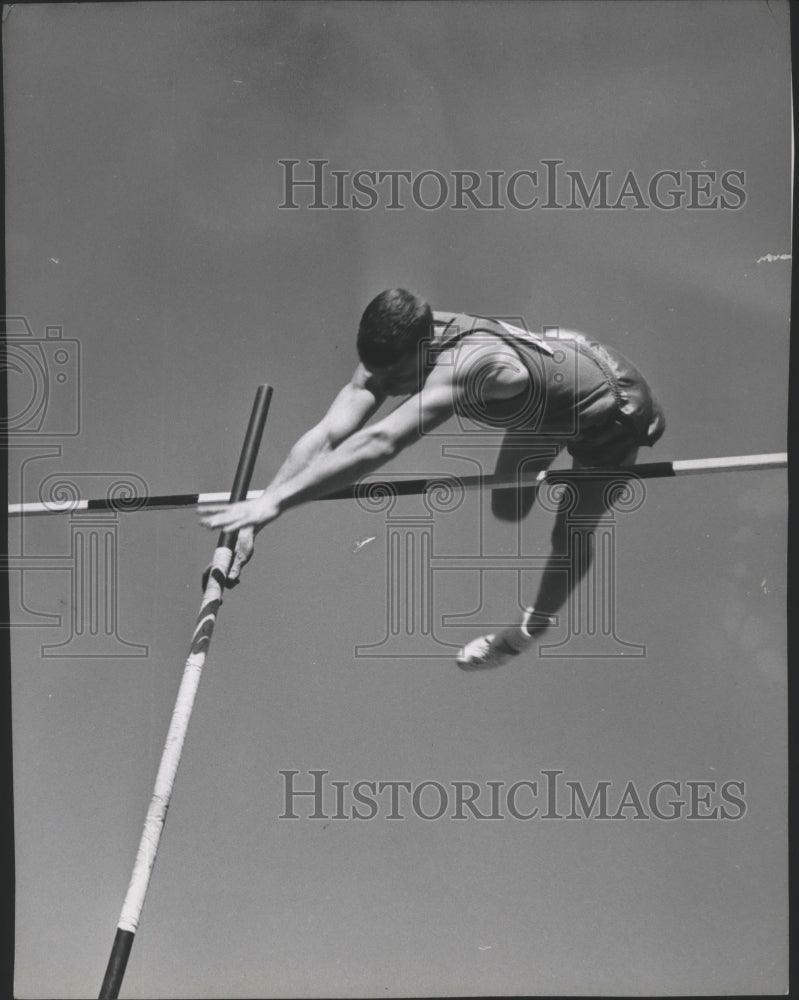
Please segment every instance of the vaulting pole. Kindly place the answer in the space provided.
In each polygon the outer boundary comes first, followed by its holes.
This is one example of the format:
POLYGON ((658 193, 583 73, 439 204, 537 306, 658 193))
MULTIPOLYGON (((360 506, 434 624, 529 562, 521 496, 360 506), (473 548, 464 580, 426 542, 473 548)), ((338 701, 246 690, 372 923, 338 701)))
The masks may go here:
MULTIPOLYGON (((115 510, 122 513, 130 513, 142 510, 164 510, 223 503, 230 499, 226 493, 190 493, 165 495, 141 495, 112 499, 108 498, 57 500, 10 504, 8 508, 9 516, 67 513, 78 510, 99 511, 115 510)), ((450 475, 410 479, 376 480, 366 479, 360 484, 349 486, 319 499, 323 500, 353 498, 363 493, 383 489, 399 495, 421 494, 432 488, 450 485, 465 489, 505 487, 584 478, 586 474, 563 470, 546 470, 533 477, 517 479, 515 474, 455 477, 450 475)), ((636 465, 617 469, 602 469, 603 474, 611 475, 615 472, 641 479, 666 478, 725 472, 760 471, 787 467, 787 452, 668 461, 636 465)), ((263 490, 251 490, 247 495, 248 499, 259 496, 263 490)))
MULTIPOLYGON (((162 833, 194 701, 222 597, 222 593, 235 548, 238 531, 221 533, 218 539, 182 679, 169 728, 131 877, 99 996, 101 1000, 115 1000, 118 995, 139 921, 162 833)), ((233 502, 246 498, 273 391, 270 385, 261 385, 257 391, 229 500, 233 502)))

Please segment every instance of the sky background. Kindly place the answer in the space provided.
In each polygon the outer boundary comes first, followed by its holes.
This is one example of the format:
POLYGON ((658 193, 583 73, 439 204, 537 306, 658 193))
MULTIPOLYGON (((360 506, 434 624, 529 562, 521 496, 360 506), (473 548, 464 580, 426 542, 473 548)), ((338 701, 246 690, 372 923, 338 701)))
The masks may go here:
MULTIPOLYGON (((790 79, 787 5, 729 2, 696 4, 558 3, 184 3, 15 5, 4 22, 8 311, 31 325, 10 380, 12 500, 35 500, 48 476, 74 480, 91 496, 129 475, 157 494, 228 489, 257 384, 276 387, 253 486, 264 486, 297 436, 319 418, 355 366, 354 337, 362 308, 383 287, 410 286, 437 307, 582 329, 624 351, 647 375, 667 411, 668 432, 643 461, 785 450, 790 260, 758 260, 790 252, 790 79), (600 169, 647 179, 659 170, 744 170, 747 201, 740 210, 472 210, 336 211, 284 210, 280 159, 316 157, 341 170, 524 170, 556 158, 591 180, 600 169), (46 326, 61 326, 67 381, 58 383, 57 344, 40 348, 46 326), (51 380, 43 388, 22 361, 37 357, 51 380), (39 426, 25 415, 44 392, 39 426)), ((386 635, 387 517, 343 500, 295 509, 262 534, 244 583, 225 600, 199 693, 154 874, 121 994, 129 997, 781 993, 787 977, 785 478, 779 470, 651 482, 637 511, 617 516, 617 635, 646 647, 645 658, 528 658, 491 673, 464 675, 447 656, 416 655, 415 638, 376 658, 354 653, 386 635), (465 821, 283 821, 283 769, 325 769, 337 780, 536 780, 550 767, 592 789, 597 782, 745 781, 747 814, 737 822, 465 821)), ((70 516, 29 519, 10 528, 17 891, 17 996, 95 996, 105 968, 199 604, 199 579, 215 541, 187 510, 122 515, 110 525, 116 576, 101 583, 117 608, 116 635, 42 652, 43 645, 69 642, 74 603, 70 516)), ((514 554, 516 534, 488 519, 473 494, 456 512, 434 515, 437 555, 514 554)), ((519 571, 485 575, 481 606, 468 622, 440 627, 455 647, 509 614, 519 571)), ((387 473, 475 473, 472 462, 443 457, 443 446, 464 443, 455 422, 395 460, 387 473)), ((435 578, 434 615, 470 614, 479 598, 479 559, 435 578)), ((547 550, 551 515, 536 509, 523 528, 530 565, 547 550)), ((417 497, 390 516, 426 514, 417 497)), ((536 581, 533 569, 520 575, 527 601, 536 581)))

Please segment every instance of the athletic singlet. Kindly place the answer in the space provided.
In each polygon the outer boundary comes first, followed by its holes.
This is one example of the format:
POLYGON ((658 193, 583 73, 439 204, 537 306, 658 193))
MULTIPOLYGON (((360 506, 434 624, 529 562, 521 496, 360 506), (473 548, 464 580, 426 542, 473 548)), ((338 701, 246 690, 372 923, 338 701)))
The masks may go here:
POLYGON ((444 352, 469 336, 479 354, 480 334, 486 335, 484 352, 492 351, 492 338, 498 338, 513 349, 529 374, 528 385, 519 395, 503 400, 483 400, 479 380, 475 379, 474 389, 459 407, 459 415, 487 426, 543 435, 575 444, 583 442, 587 445, 614 425, 637 444, 652 444, 662 435, 665 425, 662 410, 642 375, 623 355, 576 332, 559 330, 556 338, 548 338, 501 320, 458 313, 435 311, 432 362, 445 362, 444 352))

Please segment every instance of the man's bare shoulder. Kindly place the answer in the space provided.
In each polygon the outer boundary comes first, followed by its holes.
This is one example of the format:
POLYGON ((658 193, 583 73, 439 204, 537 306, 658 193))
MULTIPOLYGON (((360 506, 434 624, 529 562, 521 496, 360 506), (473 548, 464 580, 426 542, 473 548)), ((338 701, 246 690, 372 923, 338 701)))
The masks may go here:
POLYGON ((486 333, 473 333, 443 351, 433 368, 428 383, 437 384, 449 384, 455 387, 480 387, 480 393, 491 398, 502 399, 511 397, 523 391, 529 383, 529 373, 516 351, 499 337, 486 333))

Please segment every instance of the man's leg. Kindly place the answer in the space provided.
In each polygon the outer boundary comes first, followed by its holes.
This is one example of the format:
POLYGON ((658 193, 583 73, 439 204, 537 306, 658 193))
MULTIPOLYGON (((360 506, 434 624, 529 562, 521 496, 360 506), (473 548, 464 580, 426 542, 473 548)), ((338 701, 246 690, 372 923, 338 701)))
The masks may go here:
MULTIPOLYGON (((576 497, 567 489, 557 511, 552 534, 552 554, 543 574, 534 606, 539 615, 552 616, 559 612, 592 564, 594 553, 593 532, 610 508, 608 486, 616 477, 604 476, 601 468, 588 466, 574 459, 573 470, 586 470, 589 474, 575 483, 576 497), (571 570, 567 573, 563 571, 563 556, 568 554, 570 544, 579 546, 579 557, 571 561, 571 570)), ((620 467, 634 466, 639 449, 634 446, 617 465, 620 467)))
MULTIPOLYGON (((495 474, 499 476, 518 476, 527 480, 534 479, 538 473, 549 468, 561 450, 563 444, 547 441, 538 436, 508 430, 503 440, 495 465, 495 474)), ((526 628, 532 617, 532 609, 528 609, 522 624, 523 632, 518 627, 501 633, 478 637, 460 650, 455 661, 464 669, 481 669, 499 665, 509 656, 519 651, 514 647, 514 640, 521 639, 523 645, 529 638, 526 628)), ((492 512, 499 520, 517 523, 526 517, 534 504, 538 486, 498 488, 492 489, 492 512)))
MULTIPOLYGON (((562 446, 554 442, 547 442, 533 435, 525 435, 518 432, 508 431, 505 435, 496 460, 495 475, 502 476, 522 476, 526 479, 532 479, 540 472, 547 469, 556 458, 562 446)), ((532 508, 536 494, 536 486, 493 488, 491 497, 492 512, 499 520, 517 522, 525 518, 532 508)))
MULTIPOLYGON (((509 658, 527 649, 544 630, 554 624, 553 616, 559 612, 590 567, 593 560, 593 532, 610 508, 612 498, 608 494, 608 486, 616 477, 602 476, 602 469, 585 465, 575 458, 572 469, 593 473, 574 483, 574 492, 567 486, 559 505, 552 534, 552 553, 543 574, 534 606, 527 609, 520 624, 472 641, 459 651, 456 661, 462 669, 483 669, 501 665, 509 658), (563 571, 563 556, 568 554, 569 545, 579 545, 579 559, 573 560, 569 573, 563 571)), ((633 446, 616 465, 620 467, 634 466, 639 449, 633 446)))

